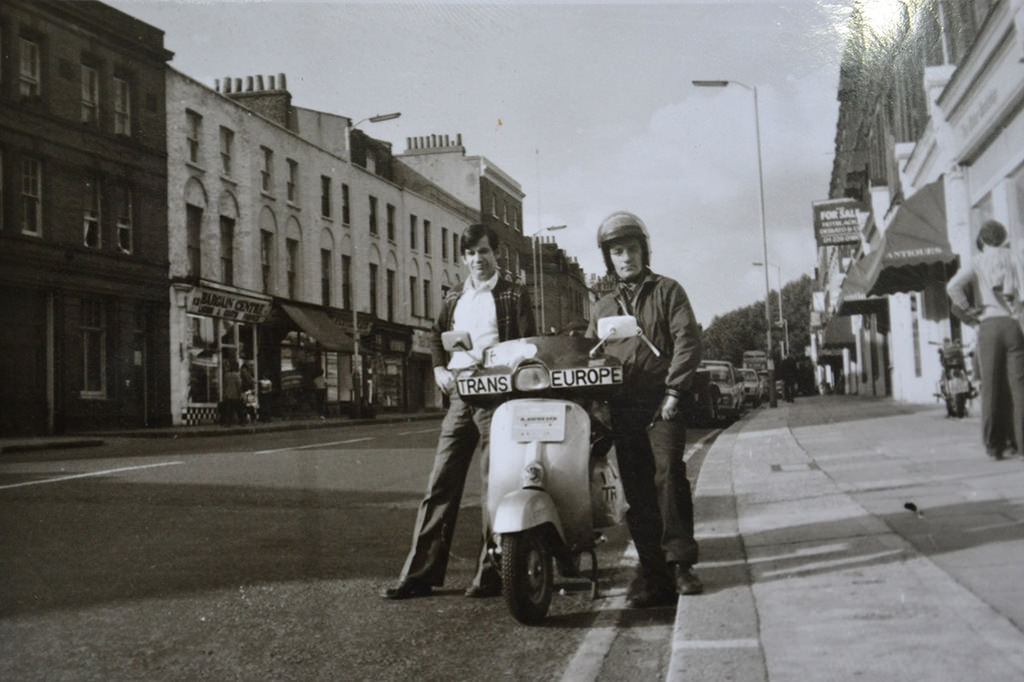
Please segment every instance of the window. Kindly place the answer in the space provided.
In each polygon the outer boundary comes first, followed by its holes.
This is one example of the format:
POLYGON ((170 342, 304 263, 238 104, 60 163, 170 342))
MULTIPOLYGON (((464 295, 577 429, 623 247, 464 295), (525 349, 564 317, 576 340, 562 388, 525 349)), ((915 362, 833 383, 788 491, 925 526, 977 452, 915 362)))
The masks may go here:
POLYGON ((342 184, 342 220, 343 224, 348 225, 350 224, 350 201, 349 186, 346 184, 342 184))
POLYGON ((101 248, 100 209, 101 201, 101 182, 97 179, 93 178, 86 181, 84 185, 83 204, 83 244, 88 248, 97 249, 101 248))
POLYGON ((288 179, 286 185, 286 193, 287 201, 295 204, 298 200, 298 193, 299 173, 298 162, 292 159, 287 159, 288 171, 288 179))
POLYGON ((503 221, 507 226, 509 223, 509 213, 508 206, 507 202, 502 202, 503 210, 503 221))
POLYGON ((387 235, 387 239, 393 243, 395 240, 395 208, 392 204, 387 204, 386 209, 387 235))
POLYGON ((21 37, 20 42, 19 85, 19 94, 24 97, 32 97, 39 96, 41 92, 39 47, 36 43, 21 37))
POLYGON ((262 158, 261 179, 261 190, 266 193, 272 192, 273 186, 273 177, 272 173, 273 161, 273 151, 266 147, 261 147, 262 158))
POLYGON ((321 289, 322 303, 325 307, 330 305, 331 277, 332 255, 331 251, 326 249, 321 249, 321 289))
POLYGON ((294 239, 286 239, 286 255, 287 261, 286 265, 287 277, 287 286, 289 298, 296 298, 297 292, 298 254, 298 241, 294 239))
POLYGON ((221 172, 226 176, 231 178, 232 172, 232 161, 233 151, 234 131, 221 125, 220 130, 220 144, 221 166, 221 172))
POLYGON ((423 318, 432 319, 431 281, 424 279, 423 282, 423 300, 424 304, 423 309, 423 318))
POLYGON ((431 254, 431 222, 428 220, 424 220, 423 225, 423 250, 425 254, 431 254))
POLYGON ((121 194, 121 200, 118 205, 117 222, 117 242, 119 251, 126 254, 132 254, 133 248, 132 194, 131 189, 123 186, 121 194))
POLYGON ((416 304, 419 293, 418 284, 418 279, 414 276, 409 276, 409 291, 410 313, 411 316, 417 316, 417 306, 416 304))
POLYGON ((81 121, 84 123, 97 123, 99 111, 99 78, 97 70, 82 63, 81 68, 81 121))
POLYGON ((260 237, 260 253, 262 277, 262 291, 265 293, 271 293, 273 241, 274 236, 272 232, 265 230, 261 230, 260 237))
POLYGON ((442 260, 447 260, 448 256, 448 231, 446 227, 441 227, 441 254, 442 260))
POLYGON ((352 292, 351 269, 351 257, 347 255, 342 255, 341 259, 342 273, 342 304, 345 309, 352 309, 352 292))
POLYGON ((331 186, 332 182, 330 177, 326 176, 321 176, 321 215, 326 218, 331 218, 331 186))
POLYGON ((370 311, 373 316, 376 316, 378 311, 378 304, 377 300, 378 296, 378 265, 370 263, 369 266, 369 295, 370 311))
POLYGON ((453 231, 452 234, 452 258, 454 262, 457 262, 461 254, 459 247, 459 235, 453 231))
POLYGON ((386 301, 387 307, 386 312, 388 321, 394 321, 395 303, 395 295, 396 275, 395 270, 387 269, 386 274, 386 301))
POLYGON ((198 278, 201 274, 201 229, 203 209, 196 205, 186 204, 186 213, 187 250, 188 268, 188 276, 198 278))
POLYGON ((233 285, 233 259, 235 220, 230 217, 221 215, 220 220, 220 279, 224 284, 233 285))
POLYGON ((37 159, 25 158, 22 163, 21 207, 22 219, 22 233, 41 237, 41 164, 37 159))
POLYGON ((131 136, 131 89, 128 81, 118 77, 113 77, 114 99, 114 130, 115 134, 131 136))
POLYGON ((81 395, 91 397, 105 397, 106 389, 105 381, 106 369, 106 323, 105 306, 101 300, 89 299, 82 299, 80 328, 83 365, 81 387, 81 395))
POLYGON ((186 133, 188 145, 188 158, 191 163, 199 164, 200 160, 200 145, 202 122, 202 116, 191 110, 186 110, 186 122, 187 128, 186 133))
POLYGON ((492 192, 491 201, 491 213, 494 218, 498 217, 497 208, 497 194, 492 192))
POLYGON ((409 225, 409 229, 410 249, 417 249, 417 223, 418 219, 416 215, 410 214, 409 225))
POLYGON ((374 235, 378 234, 377 215, 377 198, 373 196, 369 196, 369 232, 374 235))

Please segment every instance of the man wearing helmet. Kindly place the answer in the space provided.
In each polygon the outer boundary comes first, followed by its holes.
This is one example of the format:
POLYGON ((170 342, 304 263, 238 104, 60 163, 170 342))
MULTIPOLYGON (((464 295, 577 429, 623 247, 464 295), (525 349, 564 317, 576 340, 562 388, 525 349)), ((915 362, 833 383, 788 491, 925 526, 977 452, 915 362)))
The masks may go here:
POLYGON ((594 303, 588 336, 596 337, 597 319, 618 315, 635 315, 645 337, 609 341, 607 352, 623 361, 625 390, 610 405, 616 452, 628 505, 627 523, 639 556, 639 570, 628 591, 627 601, 634 609, 672 604, 678 595, 699 594, 704 587, 692 568, 699 556, 694 534, 693 501, 684 463, 685 428, 679 402, 688 389, 701 359, 700 331, 686 293, 679 283, 650 270, 649 236, 642 220, 630 212, 615 212, 599 225, 598 240, 609 274, 615 277, 615 289, 594 303))

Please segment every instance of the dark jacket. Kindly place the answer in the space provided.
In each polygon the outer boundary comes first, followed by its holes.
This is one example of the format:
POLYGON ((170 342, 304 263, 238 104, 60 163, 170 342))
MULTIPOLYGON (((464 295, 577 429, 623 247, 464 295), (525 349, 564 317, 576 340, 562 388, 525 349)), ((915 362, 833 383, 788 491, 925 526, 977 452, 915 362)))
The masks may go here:
POLYGON ((674 280, 654 273, 648 270, 632 302, 625 300, 618 287, 615 291, 604 296, 593 304, 587 337, 597 338, 597 323, 600 318, 619 315, 633 315, 646 336, 662 354, 658 357, 640 337, 608 342, 606 352, 622 361, 624 366, 624 381, 627 391, 651 397, 664 393, 679 396, 689 388, 702 356, 701 332, 684 289, 674 280))
MULTIPOLYGON (((514 282, 502 271, 492 292, 495 301, 499 338, 502 341, 536 335, 536 327, 527 288, 514 282)), ((434 367, 447 365, 448 355, 442 346, 441 336, 444 331, 451 331, 454 320, 454 312, 456 305, 469 279, 447 292, 442 303, 442 308, 433 326, 431 340, 432 362, 434 367)))

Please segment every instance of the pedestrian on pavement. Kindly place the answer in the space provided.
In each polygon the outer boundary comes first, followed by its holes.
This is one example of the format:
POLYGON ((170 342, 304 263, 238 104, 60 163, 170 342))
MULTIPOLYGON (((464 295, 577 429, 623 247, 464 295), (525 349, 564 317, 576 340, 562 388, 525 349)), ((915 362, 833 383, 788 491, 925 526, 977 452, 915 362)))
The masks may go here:
POLYGON ((257 404, 254 376, 251 365, 251 361, 247 360, 243 360, 239 372, 240 376, 243 405, 243 423, 248 422, 255 423, 257 416, 256 408, 257 404))
POLYGON ((319 366, 313 380, 317 414, 322 419, 326 419, 327 415, 327 386, 323 368, 319 366))
POLYGON ((981 370, 982 430, 983 440, 988 456, 1001 460, 1007 451, 1019 451, 1024 445, 1024 333, 1014 314, 1021 301, 1021 291, 1008 242, 1006 227, 997 220, 987 220, 980 228, 976 244, 980 253, 974 255, 970 264, 963 267, 947 286, 954 314, 967 324, 978 327, 978 356, 981 370), (976 305, 972 307, 968 299, 968 290, 974 286, 972 298, 976 305))
POLYGON ((645 223, 633 213, 617 212, 607 217, 598 228, 597 239, 609 274, 615 277, 615 289, 594 303, 587 335, 595 339, 598 319, 609 316, 634 315, 645 337, 609 341, 605 352, 623 361, 625 386, 622 395, 609 403, 617 459, 627 503, 627 524, 639 556, 639 569, 626 594, 630 607, 641 608, 672 604, 679 595, 699 594, 704 588, 693 568, 698 559, 698 546, 694 536, 693 499, 684 461, 686 430, 681 407, 702 357, 701 333, 686 293, 679 283, 650 270, 650 243, 645 223))
POLYGON ((483 537, 475 575, 465 594, 470 597, 496 596, 501 592, 500 574, 488 556, 489 529, 486 498, 489 455, 489 434, 492 409, 474 408, 466 404, 455 390, 455 372, 478 363, 486 347, 498 342, 536 335, 535 323, 527 290, 497 268, 496 254, 499 244, 498 237, 490 227, 475 223, 467 228, 461 239, 463 263, 470 269, 468 277, 447 294, 432 330, 431 344, 435 382, 449 398, 450 404, 443 422, 426 494, 420 505, 414 529, 412 545, 396 585, 384 590, 380 595, 391 600, 431 595, 433 587, 443 586, 455 525, 466 478, 475 451, 479 449, 482 483, 481 504, 483 537), (450 330, 467 331, 472 339, 472 351, 454 351, 449 359, 442 345, 441 334, 450 330))
POLYGON ((258 381, 259 389, 259 421, 268 423, 272 421, 274 402, 274 385, 273 381, 268 373, 264 372, 262 378, 258 381))
POLYGON ((779 377, 782 381, 783 385, 783 397, 788 402, 794 402, 797 386, 797 364, 796 359, 792 354, 788 354, 779 362, 779 377))
POLYGON ((221 406, 221 426, 229 426, 234 423, 244 424, 244 406, 242 401, 241 378, 238 363, 234 360, 227 360, 223 377, 223 388, 221 406))

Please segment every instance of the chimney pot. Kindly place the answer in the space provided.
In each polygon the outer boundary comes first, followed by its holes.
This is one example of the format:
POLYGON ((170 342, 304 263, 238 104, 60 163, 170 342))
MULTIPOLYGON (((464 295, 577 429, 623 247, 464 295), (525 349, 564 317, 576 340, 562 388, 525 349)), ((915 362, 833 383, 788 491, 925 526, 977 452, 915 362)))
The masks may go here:
POLYGON ((234 88, 235 92, 242 92, 242 78, 239 77, 234 79, 234 88))
POLYGON ((219 79, 215 79, 215 90, 216 92, 220 92, 220 79, 218 78, 219 79))
POLYGON ((246 92, 252 92, 254 87, 254 81, 253 76, 250 75, 245 77, 246 81, 246 92))
POLYGON ((274 75, 269 75, 269 86, 268 86, 270 90, 275 90, 276 88, 275 77, 274 75))
POLYGON ((262 75, 256 75, 256 89, 259 91, 264 91, 264 80, 262 75))
POLYGON ((222 90, 225 94, 229 94, 232 92, 231 81, 231 77, 225 77, 223 80, 223 90, 222 90))
POLYGON ((457 145, 461 147, 462 145, 462 137, 461 133, 457 133, 457 145))
POLYGON ((286 77, 284 73, 281 73, 278 75, 279 87, 282 91, 287 89, 286 81, 286 77))

